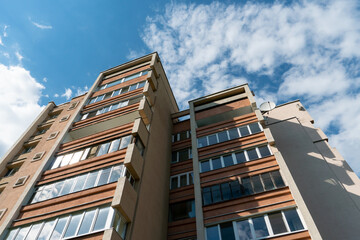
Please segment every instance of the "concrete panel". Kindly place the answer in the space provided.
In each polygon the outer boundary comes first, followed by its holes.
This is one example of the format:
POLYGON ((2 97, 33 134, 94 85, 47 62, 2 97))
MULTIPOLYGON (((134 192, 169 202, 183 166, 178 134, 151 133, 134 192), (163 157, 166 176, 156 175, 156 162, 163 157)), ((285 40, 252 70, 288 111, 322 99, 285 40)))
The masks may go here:
POLYGON ((130 172, 134 178, 138 180, 140 177, 143 167, 143 162, 144 162, 143 158, 140 153, 140 152, 134 143, 128 145, 126 155, 124 160, 124 164, 126 167, 130 172))
POLYGON ((267 128, 265 128, 264 131, 264 133, 269 144, 272 145, 276 142, 275 141, 272 134, 271 135, 271 131, 267 128))
POLYGON ((141 140, 145 147, 146 147, 148 141, 149 135, 149 133, 144 123, 141 118, 137 118, 134 122, 134 125, 132 130, 132 134, 134 137, 139 136, 141 140))
POLYGON ((103 240, 123 240, 119 234, 112 228, 110 229, 108 229, 104 231, 103 240))
POLYGON ((145 125, 146 125, 150 124, 152 116, 152 112, 150 106, 148 102, 144 97, 140 102, 139 107, 139 113, 142 118, 145 125))
POLYGON ((144 87, 143 92, 143 93, 146 97, 150 105, 153 106, 155 103, 155 98, 156 98, 153 90, 149 82, 147 82, 144 87))
POLYGON ((132 222, 133 220, 135 210, 135 206, 137 197, 137 194, 134 189, 126 178, 127 177, 122 177, 118 180, 113 200, 111 205, 112 207, 117 209, 128 222, 132 222))

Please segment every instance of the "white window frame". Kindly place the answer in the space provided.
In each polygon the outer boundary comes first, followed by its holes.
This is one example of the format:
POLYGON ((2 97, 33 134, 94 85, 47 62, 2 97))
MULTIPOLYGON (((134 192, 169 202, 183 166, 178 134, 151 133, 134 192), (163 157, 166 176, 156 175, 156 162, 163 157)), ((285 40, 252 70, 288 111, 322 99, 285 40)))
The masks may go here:
POLYGON ((171 176, 170 179, 170 190, 172 190, 187 186, 191 185, 190 182, 191 174, 194 174, 192 173, 194 172, 190 171, 188 172, 187 172, 171 176), (186 184, 185 186, 181 186, 180 183, 181 176, 184 176, 182 175, 186 175, 186 184), (179 179, 177 181, 177 187, 176 187, 172 189, 171 188, 172 179, 173 179, 175 178, 179 179))

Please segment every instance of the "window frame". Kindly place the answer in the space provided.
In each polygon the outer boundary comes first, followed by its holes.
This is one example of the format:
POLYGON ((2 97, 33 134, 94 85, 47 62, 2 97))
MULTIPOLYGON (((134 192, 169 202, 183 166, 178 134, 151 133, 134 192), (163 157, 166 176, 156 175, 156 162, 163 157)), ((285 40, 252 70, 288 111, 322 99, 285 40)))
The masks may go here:
POLYGON ((188 186, 193 184, 193 180, 192 179, 192 183, 190 183, 191 181, 190 182, 191 177, 193 179, 193 171, 189 171, 189 172, 182 173, 175 175, 171 176, 170 179, 170 190, 173 190, 188 186), (186 175, 186 184, 185 186, 181 186, 181 181, 180 183, 181 177, 182 176, 183 176, 186 175), (172 179, 176 179, 175 178, 179 179, 177 181, 177 187, 172 188, 172 179))

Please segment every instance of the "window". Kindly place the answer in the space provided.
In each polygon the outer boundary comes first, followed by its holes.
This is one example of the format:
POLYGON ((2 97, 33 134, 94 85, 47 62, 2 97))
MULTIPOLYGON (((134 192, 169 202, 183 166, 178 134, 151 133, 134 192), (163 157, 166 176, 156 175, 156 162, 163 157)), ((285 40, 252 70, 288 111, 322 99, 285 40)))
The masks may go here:
POLYGON ((79 101, 78 101, 71 103, 69 108, 67 109, 70 110, 75 109, 79 103, 79 101))
POLYGON ((206 234, 207 240, 231 240, 236 239, 240 240, 255 239, 262 239, 267 237, 271 237, 304 230, 304 227, 300 218, 298 212, 296 208, 287 210, 278 211, 250 218, 231 222, 227 222, 212 226, 206 228, 206 234), (296 221, 296 228, 291 224, 296 221))
POLYGON ((59 131, 53 133, 51 133, 47 139, 48 140, 50 140, 56 138, 59 133, 59 131))
POLYGON ((70 116, 71 115, 68 115, 64 116, 61 118, 59 122, 63 122, 68 120, 70 116))
POLYGON ((145 148, 140 138, 138 137, 136 137, 135 144, 135 145, 138 149, 141 155, 143 156, 145 148))
POLYGON ((116 80, 107 84, 106 84, 99 86, 97 90, 102 90, 119 84, 136 78, 142 76, 146 75, 148 72, 148 70, 145 70, 140 72, 121 78, 116 80))
POLYGON ((169 210, 169 222, 171 222, 184 219, 189 218, 195 217, 195 205, 194 200, 187 200, 189 201, 185 201, 177 203, 171 204, 169 210))
POLYGON ((0 209, 0 221, 2 218, 5 214, 7 210, 7 208, 3 209, 0 209))
POLYGON ((100 206, 102 207, 93 208, 70 214, 60 216, 56 218, 41 222, 37 222, 27 225, 11 229, 5 239, 5 240, 20 239, 43 240, 49 239, 54 240, 62 239, 72 237, 81 236, 85 234, 102 231, 111 227, 112 226, 118 226, 116 229, 121 236, 125 237, 126 224, 124 218, 115 210, 109 206, 100 206))
POLYGON ((243 178, 239 181, 237 180, 214 185, 212 186, 202 188, 203 204, 204 206, 215 203, 239 198, 245 196, 284 187, 285 185, 280 175, 279 171, 275 171, 243 178))
POLYGON ((174 189, 189 185, 193 184, 193 172, 188 172, 186 173, 185 173, 173 176, 170 177, 170 189, 174 189))
POLYGON ((200 173, 218 169, 234 165, 235 164, 239 164, 248 161, 250 161, 258 159, 272 155, 272 154, 268 145, 264 145, 266 146, 261 146, 239 152, 235 152, 233 153, 220 156, 217 156, 210 159, 202 160, 200 163, 200 173))
POLYGON ((39 127, 37 131, 34 135, 36 136, 41 135, 45 133, 46 133, 46 131, 51 127, 49 126, 45 127, 39 127))
POLYGON ((52 165, 50 169, 53 169, 69 165, 94 157, 99 156, 127 148, 131 141, 131 135, 130 135, 117 139, 97 145, 89 147, 85 149, 80 150, 62 155, 57 156, 54 160, 52 165))
POLYGON ((43 185, 38 187, 31 200, 30 203, 34 203, 43 201, 57 197, 76 192, 110 183, 115 182, 122 176, 126 176, 130 182, 133 182, 134 180, 130 173, 127 173, 126 168, 122 165, 116 165, 111 167, 110 167, 79 175, 69 178, 65 179, 55 182, 43 185))
POLYGON ((14 175, 20 168, 20 166, 15 166, 17 167, 8 168, 6 173, 5 173, 4 177, 9 177, 14 175))
POLYGON ((183 140, 187 139, 191 137, 191 133, 190 130, 185 131, 181 132, 180 132, 172 135, 172 142, 182 141, 183 140))
POLYGON ((81 120, 88 119, 95 116, 106 113, 107 112, 133 104, 138 102, 142 99, 142 95, 139 95, 127 100, 119 102, 113 104, 99 109, 82 115, 81 120))
POLYGON ((237 138, 246 136, 257 133, 262 131, 262 129, 261 125, 257 122, 258 123, 253 123, 235 128, 230 129, 213 134, 201 137, 197 139, 199 148, 223 142, 237 138))
POLYGON ((109 98, 112 97, 120 95, 136 89, 144 87, 146 81, 142 81, 142 82, 137 83, 112 91, 105 94, 100 95, 96 97, 91 98, 88 103, 89 104, 95 103, 109 98))
POLYGON ((44 152, 40 152, 35 154, 32 160, 33 161, 37 161, 41 159, 45 153, 45 150, 44 152))
POLYGON ((176 151, 172 152, 172 158, 171 163, 173 163, 185 161, 192 158, 192 149, 190 148, 186 148, 176 151))
POLYGON ((23 150, 22 154, 30 153, 36 146, 37 145, 32 145, 28 146, 24 146, 24 150, 23 150))
POLYGON ((22 177, 16 180, 16 181, 13 187, 16 187, 24 185, 26 181, 28 178, 28 176, 23 176, 25 177, 22 177))

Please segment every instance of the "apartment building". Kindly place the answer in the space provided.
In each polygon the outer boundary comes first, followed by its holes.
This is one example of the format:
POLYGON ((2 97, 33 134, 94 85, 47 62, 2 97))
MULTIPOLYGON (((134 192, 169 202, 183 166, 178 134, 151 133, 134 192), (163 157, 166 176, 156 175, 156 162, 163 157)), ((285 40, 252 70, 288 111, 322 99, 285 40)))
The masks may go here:
POLYGON ((360 234, 358 227, 360 200, 360 181, 337 151, 329 146, 325 134, 313 126, 313 121, 299 101, 287 103, 267 112, 260 111, 247 84, 189 101, 189 109, 180 112, 157 52, 101 72, 89 92, 58 106, 51 102, 2 159, 0 166, 0 239, 39 239, 44 240, 65 239, 188 239, 224 240, 261 239, 357 239, 360 234))

